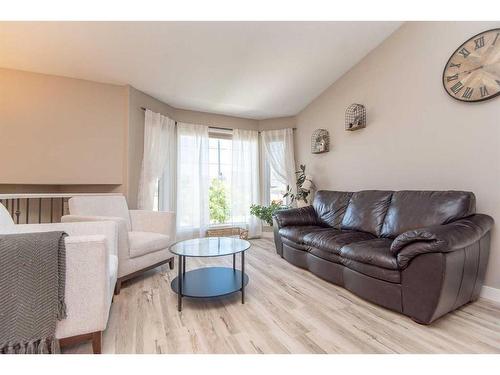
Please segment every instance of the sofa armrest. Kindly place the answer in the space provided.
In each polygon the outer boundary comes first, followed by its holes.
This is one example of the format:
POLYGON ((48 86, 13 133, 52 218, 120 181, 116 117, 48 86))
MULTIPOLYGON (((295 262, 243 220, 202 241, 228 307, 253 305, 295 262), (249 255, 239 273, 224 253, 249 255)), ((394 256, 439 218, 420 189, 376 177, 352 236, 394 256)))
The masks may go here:
POLYGON ((65 238, 66 252, 66 276, 65 297, 67 308, 67 318, 57 323, 56 338, 63 338, 98 331, 102 331, 106 328, 114 285, 110 284, 116 280, 116 270, 110 270, 110 257, 105 235, 83 235, 81 236, 69 236, 65 238))
POLYGON ((10 227, 10 231, 18 233, 27 232, 63 231, 67 233, 69 237, 68 238, 78 237, 92 235, 105 235, 107 242, 107 248, 110 254, 115 255, 117 254, 117 226, 115 222, 109 221, 107 222, 76 222, 54 223, 30 224, 17 224, 10 227))
POLYGON ((66 215, 61 218, 62 223, 90 222, 112 222, 116 223, 117 239, 117 253, 120 259, 128 259, 130 255, 129 252, 129 242, 128 235, 127 224, 125 219, 121 217, 105 216, 93 216, 71 215, 66 215))
POLYGON ((306 207, 287 209, 276 211, 273 215, 280 229, 287 226, 295 226, 314 225, 318 225, 318 218, 314 209, 313 206, 306 206, 306 207))
POLYGON ((129 212, 133 231, 153 232, 168 235, 171 237, 172 241, 175 241, 175 213, 173 212, 138 210, 130 210, 129 212))
POLYGON ((406 267, 412 258, 420 254, 442 252, 449 252, 466 247, 476 242, 484 236, 491 228, 494 222, 490 216, 481 214, 477 214, 448 224, 432 226, 408 231, 399 235, 391 245, 391 251, 397 256, 400 267, 406 267))

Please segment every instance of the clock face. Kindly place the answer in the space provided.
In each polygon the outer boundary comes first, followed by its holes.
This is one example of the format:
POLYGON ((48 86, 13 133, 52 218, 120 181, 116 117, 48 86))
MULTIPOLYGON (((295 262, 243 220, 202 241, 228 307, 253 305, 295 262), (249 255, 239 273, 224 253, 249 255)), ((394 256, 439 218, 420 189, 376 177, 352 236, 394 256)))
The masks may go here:
POLYGON ((449 95, 458 100, 468 102, 476 102, 486 100, 494 97, 500 94, 500 28, 483 32, 469 39, 456 50, 447 62, 443 74, 443 82, 445 89, 449 95))

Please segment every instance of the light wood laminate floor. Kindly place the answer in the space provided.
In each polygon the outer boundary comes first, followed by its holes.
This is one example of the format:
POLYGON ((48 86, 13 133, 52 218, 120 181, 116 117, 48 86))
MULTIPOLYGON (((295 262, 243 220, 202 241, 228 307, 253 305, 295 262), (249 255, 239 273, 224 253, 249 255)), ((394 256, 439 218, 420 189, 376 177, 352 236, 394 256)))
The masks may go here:
MULTIPOLYGON (((242 306, 240 293, 211 300, 183 299, 183 312, 177 312, 177 297, 170 288, 170 283, 178 271, 162 267, 124 284, 120 295, 116 296, 112 305, 108 327, 103 336, 103 353, 500 353, 500 305, 482 299, 445 316, 429 326, 420 325, 406 317, 362 300, 346 290, 320 279, 309 272, 295 267, 282 259, 275 253, 272 238, 268 235, 264 238, 252 241, 252 247, 246 254, 246 271, 251 279, 246 289, 246 303, 242 306)), ((189 258, 187 264, 187 270, 208 264, 223 264, 231 267, 232 260, 232 256, 205 260, 189 258)), ((86 343, 64 350, 68 353, 91 353, 91 345, 86 343)))

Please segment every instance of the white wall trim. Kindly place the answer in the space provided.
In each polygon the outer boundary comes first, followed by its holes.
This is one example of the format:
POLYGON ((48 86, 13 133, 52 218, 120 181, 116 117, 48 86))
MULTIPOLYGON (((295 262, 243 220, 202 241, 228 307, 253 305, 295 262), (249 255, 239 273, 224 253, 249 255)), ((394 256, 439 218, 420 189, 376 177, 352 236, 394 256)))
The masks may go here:
POLYGON ((480 293, 480 297, 494 301, 500 303, 500 289, 495 288, 487 286, 483 286, 480 293))

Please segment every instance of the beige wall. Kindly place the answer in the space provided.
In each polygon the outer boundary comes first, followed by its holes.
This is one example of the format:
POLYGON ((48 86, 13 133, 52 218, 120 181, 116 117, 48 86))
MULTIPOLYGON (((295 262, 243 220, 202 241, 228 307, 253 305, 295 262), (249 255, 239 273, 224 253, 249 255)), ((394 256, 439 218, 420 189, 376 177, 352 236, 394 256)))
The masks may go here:
POLYGON ((492 248, 485 285, 500 288, 500 248, 498 227, 500 220, 500 98, 480 103, 461 103, 449 97, 442 87, 441 78, 444 65, 451 54, 466 39, 486 29, 500 27, 500 23, 443 23, 419 22, 405 24, 388 39, 316 99, 297 116, 297 137, 299 141, 296 153, 296 163, 305 163, 320 189, 356 190, 362 189, 451 189, 472 191, 476 194, 478 212, 490 214, 498 221, 493 231, 492 248), (352 103, 363 103, 367 109, 367 128, 354 132, 344 131, 344 111, 352 103), (310 151, 310 137, 313 129, 328 128, 331 138, 331 152, 314 156, 310 151))
POLYGON ((258 130, 258 122, 257 120, 214 114, 210 113, 193 111, 180 109, 175 109, 175 120, 181 122, 196 124, 199 124, 217 127, 245 129, 258 130))
POLYGON ((4 69, 0 69, 0 136, 2 147, 0 147, 0 184, 27 184, 50 185, 83 184, 106 184, 120 185, 123 181, 123 153, 125 142, 126 110, 126 88, 124 87, 68 78, 4 69))
POLYGON ((285 117, 275 118, 269 119, 259 120, 259 130, 274 130, 279 129, 292 128, 296 127, 296 122, 297 120, 295 116, 290 116, 292 117, 285 117))

